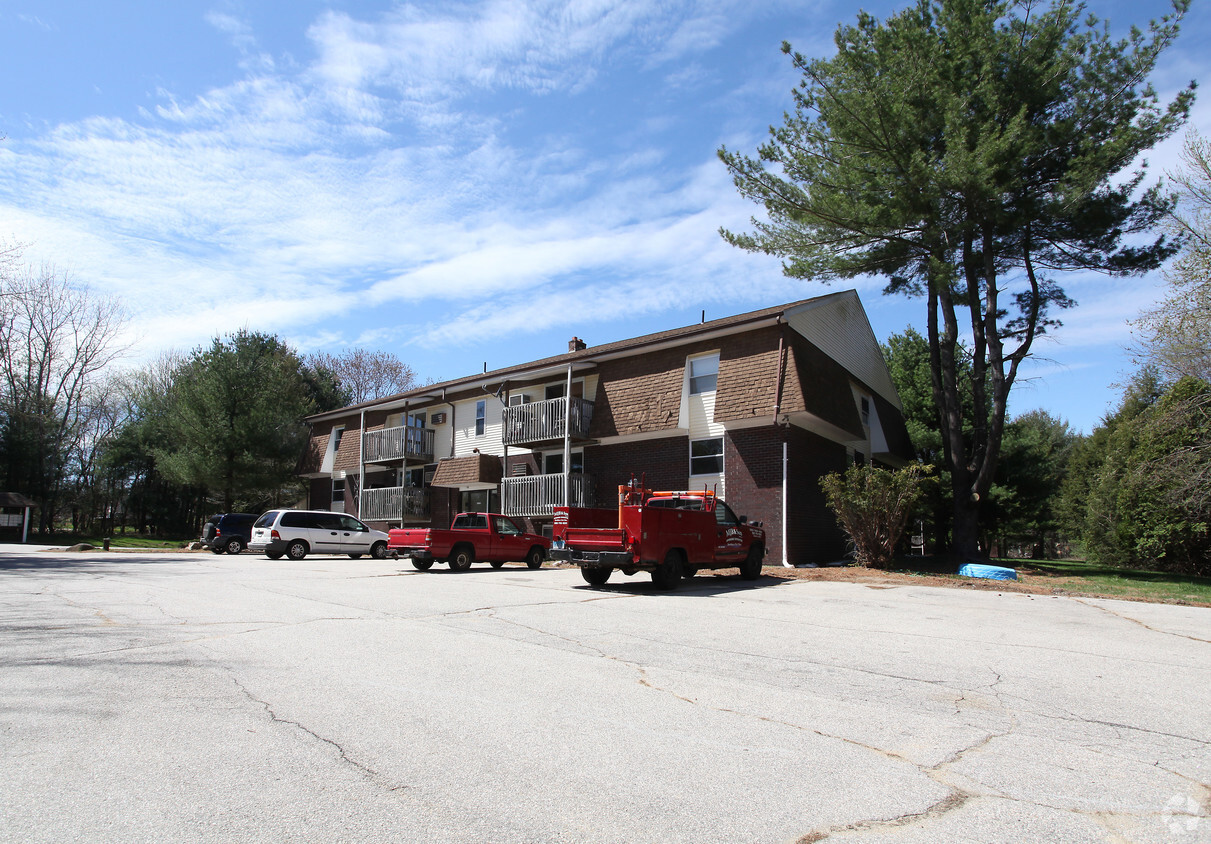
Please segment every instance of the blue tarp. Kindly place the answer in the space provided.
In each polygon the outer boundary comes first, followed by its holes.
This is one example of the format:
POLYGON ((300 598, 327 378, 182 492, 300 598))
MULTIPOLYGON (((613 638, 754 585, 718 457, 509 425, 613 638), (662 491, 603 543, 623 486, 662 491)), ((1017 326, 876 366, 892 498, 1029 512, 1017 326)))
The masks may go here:
POLYGON ((1017 572, 1012 568, 978 564, 966 564, 959 567, 957 573, 962 576, 996 580, 1017 580, 1017 572))

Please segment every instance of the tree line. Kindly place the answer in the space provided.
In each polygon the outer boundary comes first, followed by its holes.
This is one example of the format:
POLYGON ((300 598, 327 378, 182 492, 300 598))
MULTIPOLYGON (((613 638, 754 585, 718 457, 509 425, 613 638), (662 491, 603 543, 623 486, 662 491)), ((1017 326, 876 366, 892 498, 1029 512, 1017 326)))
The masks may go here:
POLYGON ((302 356, 276 335, 247 330, 237 331, 187 353, 169 352, 145 366, 121 371, 117 365, 125 351, 119 340, 127 318, 116 299, 100 296, 51 266, 24 266, 21 247, 10 246, 0 256, 0 488, 36 501, 34 531, 43 535, 61 531, 92 535, 130 530, 168 536, 194 535, 210 512, 259 511, 276 504, 295 504, 305 495, 296 471, 308 434, 305 416, 416 387, 417 373, 390 353, 351 348, 339 354, 302 356))

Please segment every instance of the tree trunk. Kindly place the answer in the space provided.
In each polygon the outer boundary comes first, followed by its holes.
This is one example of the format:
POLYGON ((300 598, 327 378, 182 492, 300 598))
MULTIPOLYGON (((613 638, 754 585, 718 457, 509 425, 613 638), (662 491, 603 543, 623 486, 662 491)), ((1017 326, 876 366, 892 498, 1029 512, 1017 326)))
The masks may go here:
POLYGON ((979 510, 976 502, 972 501, 970 491, 956 484, 954 490, 954 500, 951 557, 958 563, 984 560, 979 548, 979 525, 978 518, 979 510))

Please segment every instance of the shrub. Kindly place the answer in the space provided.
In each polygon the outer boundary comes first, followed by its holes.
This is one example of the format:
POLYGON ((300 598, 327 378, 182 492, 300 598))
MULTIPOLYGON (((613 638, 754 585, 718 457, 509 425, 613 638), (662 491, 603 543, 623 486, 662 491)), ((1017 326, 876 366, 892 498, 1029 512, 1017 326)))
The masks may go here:
POLYGON ((917 463, 898 470, 889 470, 871 466, 852 466, 843 474, 831 473, 820 480, 829 507, 833 510, 841 527, 848 536, 853 549, 855 562, 858 566, 883 566, 891 562, 896 547, 922 495, 923 467, 917 463))

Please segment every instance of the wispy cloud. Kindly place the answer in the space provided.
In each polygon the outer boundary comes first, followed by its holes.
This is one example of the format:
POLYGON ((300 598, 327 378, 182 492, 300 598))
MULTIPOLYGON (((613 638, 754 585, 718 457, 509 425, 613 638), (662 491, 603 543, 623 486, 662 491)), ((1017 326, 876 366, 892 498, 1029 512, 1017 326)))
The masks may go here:
MULTIPOLYGON (((193 96, 162 89, 135 119, 96 116, 0 144, 0 228, 124 300, 136 317, 133 330, 149 357, 166 347, 188 348, 245 325, 279 332, 306 350, 348 342, 385 341, 414 348, 462 348, 491 337, 517 340, 576 321, 606 325, 691 307, 731 312, 814 295, 826 289, 783 278, 776 260, 737 251, 718 238, 720 225, 743 231, 756 208, 738 196, 711 150, 723 139, 738 149, 754 150, 768 122, 776 121, 794 79, 774 43, 762 65, 728 80, 710 56, 745 22, 794 8, 793 25, 823 43, 833 24, 813 28, 802 20, 804 4, 725 0, 488 0, 395 6, 382 12, 325 11, 306 30, 316 55, 309 65, 270 57, 249 21, 225 5, 205 17, 235 48, 238 80, 193 96), (595 107, 610 94, 623 118, 610 138, 594 136, 595 107), (628 111, 652 92, 610 89, 611 73, 661 88, 648 111, 628 111), (711 124, 680 106, 690 96, 706 98, 711 124), (561 118, 572 105, 586 110, 585 127, 561 118), (678 132, 699 136, 699 152, 685 153, 678 132), (755 120, 753 101, 771 104, 755 120)), ((1123 309, 1099 294, 1065 316, 1064 343, 1106 343, 1108 325, 1124 323, 1123 309)), ((858 282, 874 314, 881 281, 858 282)), ((1144 288, 1123 286, 1122 297, 1144 288)))

